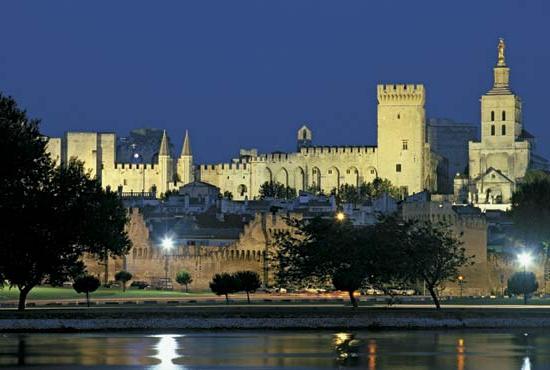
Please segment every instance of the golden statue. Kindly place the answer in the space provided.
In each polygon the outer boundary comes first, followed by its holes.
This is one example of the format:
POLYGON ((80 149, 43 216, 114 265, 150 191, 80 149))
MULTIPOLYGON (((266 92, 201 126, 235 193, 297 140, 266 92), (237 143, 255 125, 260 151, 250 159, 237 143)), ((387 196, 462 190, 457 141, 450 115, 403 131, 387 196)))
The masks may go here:
POLYGON ((505 43, 503 38, 499 38, 498 51, 498 61, 497 65, 500 66, 505 66, 505 53, 504 55, 505 49, 505 43))

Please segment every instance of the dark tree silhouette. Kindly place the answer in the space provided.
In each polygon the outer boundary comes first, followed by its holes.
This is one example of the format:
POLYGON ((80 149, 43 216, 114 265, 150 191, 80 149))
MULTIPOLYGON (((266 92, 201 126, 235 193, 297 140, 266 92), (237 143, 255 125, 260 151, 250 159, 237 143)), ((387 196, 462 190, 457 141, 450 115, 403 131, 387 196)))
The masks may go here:
POLYGON ((342 269, 334 272, 332 278, 332 282, 335 288, 338 290, 347 292, 351 303, 354 308, 358 306, 357 300, 354 294, 357 290, 361 288, 365 280, 365 275, 363 271, 359 270, 346 269, 342 269))
POLYGON ((540 245, 544 256, 544 283, 550 278, 550 174, 540 171, 531 171, 525 175, 524 182, 520 184, 517 190, 512 197, 512 208, 511 212, 515 230, 518 237, 523 240, 533 245, 540 245))
POLYGON ((245 291, 247 295, 247 302, 250 303, 250 293, 254 292, 261 287, 262 282, 261 281, 259 274, 253 271, 240 271, 234 274, 235 278, 237 279, 239 284, 240 290, 245 291))
POLYGON ((406 224, 408 229, 406 235, 401 234, 400 239, 395 240, 395 246, 400 252, 401 258, 404 262, 402 273, 405 280, 411 282, 424 281, 437 309, 441 309, 437 291, 442 284, 448 281, 455 281, 459 274, 459 269, 466 265, 471 265, 473 256, 466 256, 465 250, 448 225, 414 221, 406 224))
POLYGON ((272 258, 276 269, 276 278, 279 285, 284 286, 300 286, 318 284, 326 285, 335 282, 349 293, 351 302, 354 307, 357 303, 353 295, 353 287, 358 285, 349 282, 363 281, 375 274, 374 266, 377 262, 376 246, 371 244, 372 232, 372 227, 354 227, 349 220, 339 221, 333 218, 325 219, 317 217, 309 220, 287 219, 290 229, 274 233, 276 250, 272 258))
POLYGON ((527 304, 528 299, 529 295, 536 291, 538 288, 538 283, 536 280, 535 274, 532 272, 522 272, 515 272, 508 280, 508 291, 509 293, 518 295, 519 294, 523 295, 524 299, 524 304, 527 304))
POLYGON ((131 280, 133 276, 132 275, 130 272, 123 270, 121 270, 115 274, 115 280, 122 283, 123 292, 127 291, 126 290, 126 286, 127 282, 131 280))
POLYGON ((226 303, 229 304, 228 295, 239 291, 240 289, 239 283, 235 276, 231 274, 227 273, 218 274, 214 275, 212 280, 209 285, 212 292, 213 292, 217 295, 224 295, 226 299, 226 303))
POLYGON ((97 255, 99 250, 108 250, 114 254, 123 254, 130 248, 130 242, 124 230, 127 219, 127 214, 120 200, 112 193, 102 190, 100 183, 86 175, 81 163, 73 160, 61 166, 56 166, 46 153, 47 140, 38 132, 38 121, 28 121, 24 111, 19 110, 13 100, 0 95, 0 153, 6 162, 4 166, 0 166, 0 216, 3 221, 0 225, 0 273, 2 281, 20 290, 18 309, 24 310, 27 295, 33 287, 44 282, 58 284, 83 272, 82 257, 87 251, 97 255))
POLYGON ((100 281, 95 276, 89 275, 81 275, 76 278, 73 284, 73 289, 78 293, 85 293, 86 295, 87 307, 91 306, 90 305, 89 294, 97 290, 100 285, 100 281))

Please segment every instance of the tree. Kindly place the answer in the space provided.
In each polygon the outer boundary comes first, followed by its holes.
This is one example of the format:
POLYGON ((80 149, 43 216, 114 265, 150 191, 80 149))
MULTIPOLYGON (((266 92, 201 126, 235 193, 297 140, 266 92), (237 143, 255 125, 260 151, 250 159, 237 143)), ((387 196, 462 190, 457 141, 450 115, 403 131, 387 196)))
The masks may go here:
POLYGON ((395 258, 398 258, 404 262, 400 276, 405 281, 412 283, 419 281, 424 281, 437 309, 441 309, 437 291, 446 281, 455 281, 461 267, 472 264, 471 260, 474 256, 467 256, 461 242, 457 239, 448 225, 417 221, 411 221, 402 223, 407 234, 399 233, 398 239, 394 239, 395 245, 399 251, 395 258))
POLYGON ((40 135, 37 120, 27 120, 25 112, 20 110, 12 99, 0 96, 0 154, 6 162, 4 166, 0 166, 0 216, 3 221, 0 225, 0 274, 10 287, 17 287, 20 291, 18 309, 24 310, 27 295, 33 287, 44 282, 58 284, 83 273, 85 265, 81 262, 84 254, 88 252, 93 253, 106 248, 116 254, 126 252, 131 246, 124 229, 128 217, 120 200, 113 194, 102 190, 100 183, 84 173, 83 164, 74 160, 57 167, 46 152, 47 139, 40 135), (113 206, 121 212, 112 212, 113 206))
POLYGON ((126 290, 126 283, 132 279, 132 275, 130 272, 123 270, 121 270, 115 274, 115 280, 122 283, 123 291, 124 293, 126 290))
POLYGON ((247 296, 247 302, 250 303, 250 293, 255 291, 260 288, 262 283, 259 274, 253 271, 240 271, 234 274, 239 283, 240 289, 246 292, 247 296))
POLYGON ((511 213, 517 237, 531 244, 540 246, 544 255, 544 282, 550 277, 550 203, 550 175, 541 171, 531 171, 526 174, 523 183, 520 184, 517 190, 512 197, 512 206, 511 213))
POLYGON ((360 270, 344 269, 335 271, 332 277, 332 282, 334 286, 337 290, 348 292, 349 298, 351 303, 354 308, 358 306, 357 298, 356 300, 354 293, 363 286, 363 284, 366 278, 364 272, 360 270))
POLYGON ((259 194, 261 199, 269 198, 286 199, 292 199, 296 198, 296 190, 293 188, 285 185, 278 182, 269 181, 264 183, 260 186, 259 194))
POLYGON ((85 293, 86 295, 87 307, 91 306, 90 305, 89 294, 97 290, 100 285, 100 281, 95 276, 89 275, 81 275, 76 278, 73 284, 73 289, 78 293, 85 293))
POLYGON ((276 278, 279 285, 284 286, 311 284, 327 284, 331 281, 349 293, 351 304, 355 307, 357 303, 353 294, 361 284, 375 273, 374 265, 378 262, 377 257, 376 246, 371 243, 372 233, 372 227, 354 227, 349 220, 338 221, 333 218, 327 219, 318 217, 313 219, 301 220, 290 218, 286 220, 291 229, 276 232, 274 242, 276 249, 273 258, 273 262, 276 267, 276 278))
POLYGON ((192 283, 193 280, 191 274, 188 272, 184 270, 181 270, 176 276, 176 282, 181 285, 185 285, 186 292, 188 292, 188 285, 192 283))
POLYGON ((532 272, 516 272, 509 278, 507 283, 508 287, 508 292, 512 294, 522 294, 524 298, 524 304, 527 304, 528 296, 538 289, 538 283, 536 280, 535 274, 532 272))
POLYGON ((361 197, 377 198, 384 193, 386 193, 395 198, 399 198, 401 195, 399 189, 392 184, 390 180, 377 177, 370 183, 362 183, 359 188, 359 192, 361 197))
POLYGON ((128 214, 126 209, 117 194, 109 190, 102 190, 98 183, 94 183, 95 188, 88 193, 87 206, 87 214, 82 220, 82 232, 83 242, 86 246, 86 252, 91 253, 104 264, 104 284, 107 285, 109 280, 108 263, 108 258, 126 255, 132 246, 124 226, 128 223, 128 214))
POLYGON ((235 276, 231 274, 227 273, 220 274, 215 274, 212 279, 209 285, 212 292, 218 295, 225 295, 226 303, 229 304, 228 295, 239 291, 240 289, 239 283, 235 276))

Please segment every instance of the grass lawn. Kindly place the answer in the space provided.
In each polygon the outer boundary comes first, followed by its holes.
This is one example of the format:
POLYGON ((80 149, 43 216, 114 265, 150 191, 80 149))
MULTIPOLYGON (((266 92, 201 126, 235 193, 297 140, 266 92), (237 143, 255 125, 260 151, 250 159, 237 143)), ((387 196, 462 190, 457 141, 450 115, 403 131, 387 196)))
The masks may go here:
MULTIPOLYGON (((147 298, 172 297, 175 299, 198 295, 212 294, 207 292, 191 293, 187 293, 179 291, 146 290, 130 288, 124 293, 121 288, 105 288, 101 287, 96 291, 90 294, 91 298, 147 298)), ((36 287, 29 292, 28 300, 73 299, 85 298, 85 295, 76 293, 73 288, 47 287, 36 287)), ((9 289, 7 286, 0 290, 0 301, 5 300, 17 300, 19 295, 19 290, 16 288, 9 289)))

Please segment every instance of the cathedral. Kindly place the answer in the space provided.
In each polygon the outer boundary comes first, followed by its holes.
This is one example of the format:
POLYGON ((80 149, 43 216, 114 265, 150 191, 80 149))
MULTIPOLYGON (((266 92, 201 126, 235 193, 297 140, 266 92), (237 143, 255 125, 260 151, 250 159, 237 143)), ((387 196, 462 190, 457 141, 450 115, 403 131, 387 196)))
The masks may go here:
MULTIPOLYGON (((259 196, 259 190, 262 183, 275 181, 300 191, 314 189, 328 193, 344 184, 357 185, 363 182, 370 182, 378 177, 388 179, 405 196, 426 190, 435 193, 453 193, 447 169, 448 159, 433 149, 427 134, 425 106, 426 96, 425 86, 418 84, 379 84, 377 88, 377 123, 378 135, 377 146, 314 146, 312 131, 305 125, 297 131, 297 148, 296 152, 261 154, 254 150, 241 150, 240 156, 228 163, 216 164, 194 164, 189 135, 187 131, 178 158, 172 154, 168 136, 164 130, 154 161, 146 161, 140 153, 135 153, 135 160, 120 161, 117 157, 115 133, 67 132, 63 138, 49 138, 48 149, 53 158, 62 163, 74 157, 82 160, 91 174, 99 179, 104 187, 125 194, 147 194, 159 197, 168 191, 176 191, 186 184, 196 180, 215 185, 222 193, 230 192, 235 200, 253 199, 259 196)), ((454 192, 457 199, 472 203, 501 203, 509 201, 516 184, 530 168, 544 169, 548 167, 548 162, 534 153, 534 139, 523 127, 521 116, 521 101, 509 87, 509 69, 505 61, 504 43, 501 39, 498 46, 498 60, 494 70, 494 87, 481 98, 481 140, 469 141, 467 171, 455 174, 454 192)))
POLYGON ((520 97, 511 90, 510 83, 510 68, 506 65, 504 40, 500 39, 498 46, 498 54, 497 63, 494 69, 494 80, 493 87, 481 97, 481 141, 469 141, 469 156, 468 173, 458 174, 454 181, 455 194, 458 200, 464 203, 485 204, 509 204, 517 183, 521 181, 528 170, 548 170, 548 161, 535 153, 535 139, 524 127, 522 117, 522 105, 520 97))

